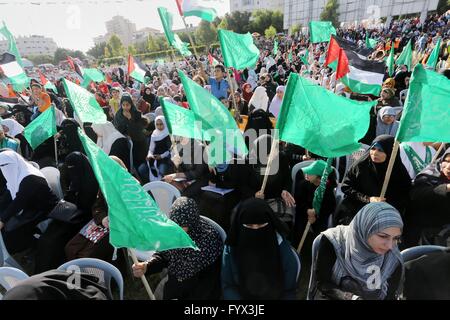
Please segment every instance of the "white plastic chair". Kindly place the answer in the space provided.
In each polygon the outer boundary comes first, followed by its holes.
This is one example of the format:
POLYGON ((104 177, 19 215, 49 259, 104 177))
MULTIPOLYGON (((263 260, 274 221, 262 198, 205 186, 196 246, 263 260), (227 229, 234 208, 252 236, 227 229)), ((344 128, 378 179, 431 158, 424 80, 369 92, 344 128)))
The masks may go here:
POLYGON ((312 251, 311 258, 312 256, 311 265, 311 269, 309 285, 307 295, 307 300, 312 300, 314 296, 316 289, 316 276, 315 271, 317 260, 320 243, 321 239, 323 235, 319 234, 315 239, 312 245, 312 251))
POLYGON ((446 251, 447 248, 442 246, 432 245, 424 245, 420 246, 417 246, 406 249, 401 252, 404 262, 407 262, 415 259, 423 255, 433 253, 433 252, 446 251))
POLYGON ((5 245, 1 232, 0 233, 0 267, 7 266, 13 267, 18 269, 23 270, 23 269, 9 253, 5 245))
POLYGON ((219 233, 224 244, 227 237, 227 235, 223 228, 217 223, 213 220, 205 216, 201 216, 201 218, 205 220, 211 224, 219 233))
MULTIPOLYGON (((179 190, 173 186, 165 182, 159 181, 155 181, 146 184, 143 186, 144 190, 151 193, 157 204, 160 209, 167 215, 169 214, 171 206, 175 200, 181 196, 179 190)), ((138 260, 143 261, 149 260, 156 251, 143 251, 135 249, 129 249, 134 252, 138 260)))
POLYGON ((108 290, 111 299, 113 297, 111 289, 111 279, 115 280, 118 286, 119 292, 119 299, 123 301, 123 292, 124 286, 122 274, 120 272, 116 267, 109 263, 105 261, 99 259, 91 258, 80 258, 65 263, 58 268, 58 270, 65 271, 70 271, 74 272, 74 267, 78 267, 80 272, 88 273, 95 276, 99 278, 99 283, 105 285, 108 290))
POLYGON ((297 265, 297 269, 296 280, 298 282, 300 276, 301 268, 301 264, 299 256, 296 250, 291 246, 290 249, 291 252, 296 261, 297 265))
POLYGON ((35 168, 40 169, 40 167, 38 163, 31 161, 28 162, 35 167, 35 168))
MULTIPOLYGON (((30 277, 25 273, 19 269, 11 267, 0 267, 0 286, 1 286, 7 291, 8 291, 22 281, 30 277)), ((1 293, 0 295, 0 299, 2 297, 1 293)))
POLYGON ((315 160, 308 160, 295 164, 291 171, 292 183, 292 196, 295 192, 295 179, 299 170, 312 164, 315 160))
POLYGON ((180 192, 177 188, 173 186, 168 183, 161 181, 155 181, 146 184, 143 186, 144 190, 151 193, 157 204, 160 209, 167 215, 169 214, 172 205, 175 200, 181 196, 180 192))
POLYGON ((45 167, 41 169, 40 170, 45 177, 51 189, 55 194, 58 198, 60 201, 64 197, 60 181, 60 172, 57 168, 51 167, 45 167))
POLYGON ((399 98, 401 99, 399 99, 403 107, 405 101, 406 101, 407 96, 409 89, 405 89, 401 91, 399 95, 399 98))

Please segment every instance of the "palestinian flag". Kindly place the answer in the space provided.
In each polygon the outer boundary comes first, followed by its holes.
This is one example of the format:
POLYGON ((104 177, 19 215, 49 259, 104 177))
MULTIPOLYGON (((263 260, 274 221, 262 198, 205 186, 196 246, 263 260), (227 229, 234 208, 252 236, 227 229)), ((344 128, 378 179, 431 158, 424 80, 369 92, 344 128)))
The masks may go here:
POLYGON ((67 57, 67 61, 69 64, 72 70, 73 70, 82 78, 84 78, 84 70, 72 57, 68 56, 67 57))
POLYGON ((212 22, 217 16, 217 12, 215 8, 219 3, 219 0, 176 0, 177 5, 180 15, 185 17, 190 16, 195 16, 207 21, 212 22))
POLYGON ((20 65, 16 59, 16 57, 12 54, 5 52, 0 57, 0 73, 7 77, 13 86, 14 90, 20 92, 29 86, 30 80, 23 69, 20 65))
POLYGON ((341 75, 343 71, 346 67, 346 63, 345 59, 347 59, 349 72, 342 77, 341 81, 353 91, 362 94, 371 94, 377 96, 380 94, 381 89, 385 72, 385 66, 384 62, 378 62, 369 60, 364 56, 354 51, 354 45, 349 43, 338 37, 332 36, 327 54, 327 59, 325 64, 338 71, 338 75, 341 75), (339 53, 343 60, 339 66, 339 53), (342 49, 342 54, 340 51, 342 49))
POLYGON ((43 73, 39 71, 40 80, 42 85, 46 89, 50 89, 54 91, 56 93, 58 92, 57 89, 53 83, 49 81, 48 80, 44 75, 43 73))
POLYGON ((214 67, 220 63, 209 53, 208 54, 208 60, 210 65, 214 67))
POLYGON ((331 37, 325 63, 326 66, 330 66, 332 68, 336 71, 336 80, 340 79, 350 72, 348 58, 344 49, 340 47, 338 43, 334 37, 331 37))
POLYGON ((138 81, 145 84, 145 80, 144 80, 147 69, 139 60, 139 59, 135 58, 134 59, 132 55, 129 55, 128 62, 128 75, 138 81))

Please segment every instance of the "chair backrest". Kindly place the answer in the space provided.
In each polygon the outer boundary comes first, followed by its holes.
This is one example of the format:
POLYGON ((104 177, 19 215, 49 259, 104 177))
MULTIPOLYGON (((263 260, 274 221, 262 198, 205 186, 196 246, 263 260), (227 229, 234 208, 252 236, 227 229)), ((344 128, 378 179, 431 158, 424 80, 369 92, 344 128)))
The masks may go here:
POLYGON ((417 246, 406 249, 401 252, 404 262, 410 261, 415 259, 423 255, 428 254, 435 252, 444 251, 447 249, 446 247, 434 245, 423 245, 421 246, 417 246))
POLYGON ((370 146, 364 144, 360 144, 360 149, 355 151, 351 154, 346 156, 347 157, 346 162, 346 168, 344 176, 346 176, 345 175, 353 164, 354 163, 363 156, 370 147, 370 146))
POLYGON ((319 234, 315 239, 312 245, 312 251, 311 258, 312 256, 311 265, 311 269, 309 285, 307 295, 307 300, 312 300, 314 296, 316 289, 316 277, 315 272, 318 253, 321 239, 323 235, 319 234))
POLYGON ((108 290, 111 299, 113 297, 111 289, 111 279, 113 278, 116 282, 118 286, 119 292, 119 299, 123 301, 123 287, 124 287, 122 274, 120 272, 116 267, 109 263, 105 261, 99 259, 91 258, 80 258, 82 259, 77 259, 67 262, 59 267, 58 266, 58 270, 65 271, 77 271, 86 273, 91 274, 99 278, 99 283, 105 285, 108 290), (78 270, 75 268, 79 268, 78 270))
POLYGON ((217 223, 213 220, 205 216, 201 216, 201 218, 205 220, 211 224, 219 233, 222 239, 222 240, 224 244, 227 237, 227 235, 224 229, 217 223))
POLYGON ((7 266, 13 267, 21 270, 23 269, 12 257, 8 252, 2 237, 1 231, 0 233, 0 267, 7 266))
POLYGON ((40 167, 38 163, 31 161, 28 162, 35 167, 35 168, 40 169, 40 167))
POLYGON ((134 166, 133 149, 133 143, 131 139, 129 138, 126 140, 128 141, 130 156, 129 155, 130 166, 129 171, 134 174, 136 173, 136 168, 134 166))
POLYGON ((11 289, 21 281, 26 279, 30 277, 29 276, 21 270, 11 267, 0 267, 0 286, 2 286, 7 292, 11 289))
POLYGON ((400 101, 402 104, 403 106, 404 104, 404 100, 405 102, 408 93, 408 89, 405 89, 401 91, 399 95, 400 99, 400 101))
POLYGON ((298 282, 300 276, 301 268, 301 264, 299 256, 296 250, 291 246, 290 249, 291 252, 293 257, 295 258, 297 264, 297 268, 296 281, 298 282))
POLYGON ((181 196, 180 192, 177 188, 173 186, 168 183, 161 181, 154 181, 144 185, 143 187, 147 192, 151 192, 160 209, 167 215, 169 214, 171 206, 175 200, 181 196))
POLYGON ((308 166, 314 162, 314 160, 308 160, 295 164, 291 171, 292 183, 292 194, 294 194, 295 190, 295 179, 299 170, 303 168, 308 166))
POLYGON ((45 167, 41 169, 40 170, 45 177, 51 189, 60 200, 64 197, 60 181, 60 173, 58 169, 53 167, 45 167))

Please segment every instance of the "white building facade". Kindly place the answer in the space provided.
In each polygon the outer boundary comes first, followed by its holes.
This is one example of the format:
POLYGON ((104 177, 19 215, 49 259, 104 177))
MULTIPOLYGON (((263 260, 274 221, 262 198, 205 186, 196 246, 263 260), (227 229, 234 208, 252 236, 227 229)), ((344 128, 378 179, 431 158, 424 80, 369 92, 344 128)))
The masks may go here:
MULTIPOLYGON (((423 22, 428 12, 436 10, 439 0, 339 0, 339 21, 342 23, 348 23, 366 21, 376 21, 381 18, 387 18, 387 24, 393 16, 413 14, 420 14, 423 22)), ((285 0, 284 7, 284 29, 287 30, 293 25, 300 24, 305 28, 310 21, 320 20, 320 16, 328 0, 285 0)))
POLYGON ((252 12, 257 10, 264 9, 275 11, 278 10, 283 12, 285 0, 230 0, 230 6, 231 12, 236 11, 247 11, 252 12))
MULTIPOLYGON (((25 56, 48 55, 53 56, 57 49, 57 45, 53 39, 42 36, 36 35, 30 35, 32 36, 21 37, 17 37, 16 40, 17 47, 21 55, 21 56, 25 56)), ((0 42, 0 52, 6 51, 8 47, 8 43, 5 39, 0 42)))

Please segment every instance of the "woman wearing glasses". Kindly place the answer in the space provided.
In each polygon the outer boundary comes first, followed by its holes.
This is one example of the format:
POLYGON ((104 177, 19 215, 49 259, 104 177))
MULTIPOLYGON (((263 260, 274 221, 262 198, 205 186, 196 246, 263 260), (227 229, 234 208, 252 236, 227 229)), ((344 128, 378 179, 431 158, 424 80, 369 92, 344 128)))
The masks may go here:
POLYGON ((347 300, 392 300, 397 298, 399 294, 399 285, 402 281, 403 275, 403 260, 397 246, 401 236, 403 227, 402 219, 398 211, 387 203, 380 202, 368 204, 359 211, 349 226, 337 226, 322 233, 316 262, 315 275, 316 281, 310 293, 314 299, 347 300))
POLYGON ((373 142, 370 149, 357 161, 352 165, 343 180, 341 189, 344 194, 344 199, 338 212, 336 219, 337 224, 341 224, 348 225, 359 210, 368 203, 379 202, 386 202, 390 204, 403 214, 409 199, 409 193, 411 186, 411 179, 398 154, 393 167, 386 193, 385 198, 380 198, 381 191, 394 144, 394 137, 387 135, 379 135, 373 142))

